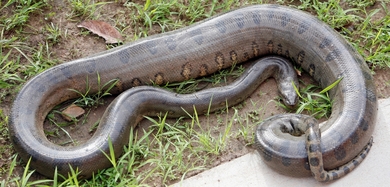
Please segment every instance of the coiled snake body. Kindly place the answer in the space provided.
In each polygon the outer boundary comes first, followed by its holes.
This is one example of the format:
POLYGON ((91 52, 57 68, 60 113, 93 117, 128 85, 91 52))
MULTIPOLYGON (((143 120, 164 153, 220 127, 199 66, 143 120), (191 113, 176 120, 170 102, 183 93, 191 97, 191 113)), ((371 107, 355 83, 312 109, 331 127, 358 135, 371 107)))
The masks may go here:
MULTIPOLYGON (((209 97, 203 99, 197 93, 186 96, 177 95, 155 88, 147 87, 133 88, 118 97, 105 113, 98 128, 93 137, 84 144, 73 147, 61 147, 46 140, 42 125, 46 115, 55 106, 67 100, 78 97, 77 93, 70 91, 69 88, 85 92, 85 80, 88 75, 91 94, 98 91, 98 72, 101 83, 116 79, 120 81, 114 91, 118 93, 132 87, 154 82, 158 84, 181 81, 206 75, 252 58, 271 54, 283 56, 293 61, 312 75, 321 86, 327 86, 342 77, 341 82, 329 92, 334 102, 331 117, 321 128, 322 137, 320 143, 312 139, 301 136, 293 136, 285 132, 291 129, 285 125, 269 125, 275 129, 267 132, 262 126, 255 132, 260 153, 271 167, 292 175, 310 175, 310 167, 314 170, 321 170, 320 166, 307 157, 316 152, 322 153, 324 169, 336 169, 348 162, 357 165, 355 158, 364 158, 366 152, 358 156, 367 144, 371 145, 371 137, 374 127, 377 109, 376 95, 372 77, 362 57, 338 34, 326 25, 312 16, 298 10, 276 5, 260 5, 247 7, 226 13, 182 29, 146 38, 108 51, 53 67, 30 80, 18 94, 13 104, 9 128, 12 141, 23 160, 27 161, 31 157, 31 166, 43 175, 52 176, 56 166, 59 173, 65 175, 69 172, 69 166, 78 167, 84 177, 90 177, 92 173, 110 166, 109 162, 100 151, 109 151, 108 138, 111 138, 117 157, 122 151, 123 145, 127 144, 130 125, 136 125, 143 115, 159 111, 168 111, 172 116, 183 115, 180 101, 190 101, 184 107, 190 111, 194 103, 198 109, 209 105, 210 95, 216 103, 223 102, 228 97, 238 102, 245 98, 230 95, 223 97, 216 89, 203 92, 209 97), (114 103, 126 103, 126 107, 116 107, 114 103), (129 95, 135 95, 132 100, 124 99, 129 95), (162 98, 152 98, 157 95, 162 98), (309 147, 305 148, 307 140, 309 147), (157 108, 150 108, 151 104, 157 108)), ((291 119, 279 118, 290 124, 314 124, 299 116, 293 115, 291 119)), ((329 173, 327 178, 323 176, 318 180, 328 180, 336 178, 338 174, 329 173)), ((337 170, 347 174, 351 167, 344 167, 337 170)), ((233 91, 240 88, 243 84, 236 84, 229 88, 233 91)), ((309 133, 314 137, 319 133, 309 133)), ((247 94, 242 89, 239 93, 247 94)))

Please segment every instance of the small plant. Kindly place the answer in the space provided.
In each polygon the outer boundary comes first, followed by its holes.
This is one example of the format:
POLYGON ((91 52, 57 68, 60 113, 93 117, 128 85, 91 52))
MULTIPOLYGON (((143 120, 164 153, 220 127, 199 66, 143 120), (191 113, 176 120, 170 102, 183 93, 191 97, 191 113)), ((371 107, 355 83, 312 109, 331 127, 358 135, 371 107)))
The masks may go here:
POLYGON ((51 43, 52 41, 54 45, 55 44, 59 42, 62 36, 62 32, 59 26, 54 24, 55 23, 49 23, 51 24, 47 24, 45 28, 48 33, 47 36, 47 40, 51 41, 51 43))
POLYGON ((56 117, 55 119, 55 114, 61 114, 61 112, 57 110, 52 110, 47 117, 48 121, 49 119, 50 124, 54 125, 57 128, 52 131, 45 131, 45 134, 48 136, 58 136, 59 134, 58 129, 62 131, 69 139, 69 141, 58 143, 61 145, 65 145, 69 143, 72 143, 73 145, 77 145, 77 141, 74 140, 66 129, 62 128, 65 127, 66 127, 77 122, 77 119, 71 119, 74 121, 70 122, 60 122, 62 123, 57 122, 56 117))
POLYGON ((13 0, 8 0, 8 2, 2 7, 0 7, 0 11, 9 7, 13 4, 16 8, 13 12, 7 15, 6 16, 4 20, 3 15, 0 17, 1 23, 0 23, 7 31, 19 26, 22 26, 28 21, 30 14, 39 10, 46 5, 44 1, 25 0, 21 1, 13 0))
POLYGON ((110 3, 108 2, 97 2, 97 3, 93 0, 68 0, 72 8, 72 12, 70 15, 71 18, 75 17, 79 17, 94 18, 94 15, 97 10, 102 6, 105 4, 110 3))
POLYGON ((376 0, 346 0, 347 3, 351 6, 361 7, 363 8, 371 6, 375 4, 376 0))
POLYGON ((98 92, 96 94, 90 95, 90 92, 91 88, 89 85, 89 80, 87 76, 86 81, 86 89, 85 93, 81 93, 81 92, 77 90, 71 89, 69 90, 76 92, 82 97, 78 99, 73 103, 83 108, 84 107, 89 107, 96 106, 102 104, 101 99, 105 96, 111 95, 110 90, 117 84, 119 80, 117 79, 113 79, 102 85, 101 86, 101 81, 99 73, 97 73, 98 92))
MULTIPOLYGON (((330 116, 333 102, 332 101, 329 97, 328 93, 327 92, 331 89, 335 87, 342 79, 343 78, 339 78, 339 79, 319 92, 314 92, 320 88, 321 87, 319 87, 315 85, 308 85, 300 90, 294 84, 294 88, 300 99, 296 111, 296 113, 301 113, 305 111, 309 113, 311 115, 318 119, 323 117, 327 118, 330 116)), ((288 110, 290 110, 291 109, 282 103, 277 104, 288 110)))

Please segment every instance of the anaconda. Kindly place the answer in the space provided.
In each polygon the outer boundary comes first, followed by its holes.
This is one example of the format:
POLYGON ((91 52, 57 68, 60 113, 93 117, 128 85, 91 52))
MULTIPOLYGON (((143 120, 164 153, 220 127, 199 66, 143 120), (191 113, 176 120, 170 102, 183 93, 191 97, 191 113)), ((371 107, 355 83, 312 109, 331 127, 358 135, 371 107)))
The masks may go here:
MULTIPOLYGON (((72 89, 85 92, 86 85, 85 78, 89 79, 90 94, 98 91, 98 73, 100 77, 100 82, 106 82, 117 78, 120 82, 113 92, 118 93, 133 87, 147 84, 152 81, 157 84, 182 81, 206 75, 253 58, 274 54, 290 59, 308 73, 323 87, 327 86, 342 77, 338 85, 330 91, 330 96, 334 100, 332 113, 328 121, 320 128, 321 134, 320 150, 312 151, 322 153, 323 165, 327 170, 337 168, 348 162, 352 162, 367 145, 371 145, 371 137, 375 123, 377 111, 376 93, 371 74, 364 60, 349 43, 330 27, 307 13, 287 7, 275 5, 256 5, 242 8, 219 15, 185 28, 145 38, 98 54, 58 65, 45 71, 28 81, 19 92, 13 103, 9 126, 10 137, 19 155, 26 161, 31 157, 31 167, 44 175, 51 176, 57 166, 59 173, 66 175, 70 165, 79 169, 85 177, 89 177, 93 172, 106 167, 108 162, 100 150, 108 151, 108 137, 115 146, 115 153, 119 156, 128 136, 128 124, 118 124, 109 120, 106 124, 100 124, 92 139, 83 145, 72 147, 62 147, 49 142, 45 136, 42 125, 47 114, 55 106, 65 101, 78 97, 77 93, 70 91, 72 89)), ((311 175, 308 165, 308 154, 305 150, 306 140, 305 136, 294 136, 284 132, 282 128, 276 128, 276 135, 263 134, 258 140, 258 144, 262 142, 273 142, 269 144, 263 144, 258 146, 268 149, 259 149, 260 154, 265 158, 267 164, 279 171, 292 175, 311 175)), ((166 97, 166 104, 175 103, 175 97, 166 97)), ((142 107, 133 111, 139 114, 146 113, 142 107)), ((168 105, 161 110, 170 110, 172 105, 168 105)), ((154 90, 147 86, 144 90, 154 90)), ((349 172, 347 167, 343 173, 349 172)), ((143 105, 151 104, 145 101, 143 105)))

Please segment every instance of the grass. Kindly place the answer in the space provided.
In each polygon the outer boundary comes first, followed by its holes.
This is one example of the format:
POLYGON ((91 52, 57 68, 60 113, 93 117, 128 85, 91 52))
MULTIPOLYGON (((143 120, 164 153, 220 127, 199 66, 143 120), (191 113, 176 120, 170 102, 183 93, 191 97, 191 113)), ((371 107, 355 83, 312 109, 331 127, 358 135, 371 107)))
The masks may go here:
POLYGON ((69 3, 71 8, 72 8, 71 12, 68 16, 70 19, 80 17, 86 19, 94 19, 98 18, 98 15, 95 15, 96 11, 109 2, 96 2, 93 0, 68 0, 67 2, 69 3))
POLYGON ((45 6, 46 2, 47 1, 39 1, 35 2, 34 0, 8 0, 0 9, 2 11, 8 8, 13 8, 10 6, 14 6, 14 8, 12 12, 8 12, 8 14, 2 16, 1 23, 7 31, 15 28, 24 26, 27 22, 29 20, 30 14, 40 10, 41 8, 45 6))
MULTIPOLYGON (((212 166, 216 158, 225 153, 230 142, 239 138, 249 147, 253 142, 253 126, 264 118, 264 111, 275 103, 275 101, 264 103, 248 100, 242 106, 254 108, 247 112, 241 112, 242 105, 224 109, 214 114, 207 114, 205 118, 200 119, 197 113, 187 115, 187 119, 168 120, 164 113, 157 118, 146 118, 153 124, 143 129, 132 130, 128 146, 124 147, 125 154, 115 160, 112 154, 107 155, 113 166, 96 174, 91 180, 77 180, 77 168, 68 176, 58 176, 53 180, 38 180, 34 178, 33 170, 19 161, 13 150, 8 137, 8 113, 11 102, 23 83, 40 72, 68 58, 63 56, 78 57, 82 52, 70 42, 89 37, 77 30, 67 26, 90 18, 107 20, 115 24, 128 42, 142 37, 183 27, 204 19, 221 12, 245 5, 259 3, 270 3, 288 4, 302 10, 310 12, 340 32, 363 56, 373 70, 390 67, 390 14, 388 9, 381 11, 372 8, 373 0, 346 0, 342 7, 339 0, 322 1, 314 0, 289 1, 291 0, 263 1, 248 0, 243 2, 238 0, 216 1, 148 0, 144 3, 130 1, 100 2, 89 0, 66 0, 61 9, 52 1, 16 0, 0 1, 0 144, 0 155, 1 161, 0 178, 1 186, 27 186, 31 185, 50 186, 140 186, 163 184, 167 185, 212 166), (38 40, 33 39, 34 36, 40 36, 38 40), (35 24, 35 20, 44 20, 35 24), (71 53, 62 54, 65 50, 71 53), (26 166, 21 171, 21 166, 26 166)), ((164 87, 180 93, 187 93, 196 91, 209 83, 213 85, 228 80, 227 76, 239 76, 243 69, 240 65, 236 70, 228 69, 210 77, 165 85, 164 87)), ((318 94, 315 86, 310 85, 300 89, 302 105, 306 109, 318 105, 312 112, 321 116, 328 116, 330 102, 326 94, 318 94), (313 97, 319 97, 325 100, 314 100, 313 97)), ((85 93, 80 93, 79 105, 89 107, 101 104, 102 99, 115 84, 115 80, 108 83, 100 83, 102 92, 94 96, 89 96, 85 93)), ((66 132, 62 127, 73 123, 65 124, 57 123, 59 131, 66 132)), ((376 3, 385 8, 389 0, 383 0, 376 3)), ((47 132, 57 137, 59 132, 47 132)))

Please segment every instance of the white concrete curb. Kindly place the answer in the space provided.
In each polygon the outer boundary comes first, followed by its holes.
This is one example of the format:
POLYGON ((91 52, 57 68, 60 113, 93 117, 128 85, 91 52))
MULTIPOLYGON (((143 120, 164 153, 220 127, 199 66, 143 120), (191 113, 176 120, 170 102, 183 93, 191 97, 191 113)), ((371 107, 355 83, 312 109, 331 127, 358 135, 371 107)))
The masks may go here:
POLYGON ((342 187, 349 186, 390 186, 390 120, 385 120, 390 114, 390 98, 379 100, 379 107, 377 124, 374 131, 374 143, 372 149, 363 163, 355 170, 346 176, 334 182, 325 184, 317 182, 312 178, 295 178, 282 175, 267 167, 259 157, 258 153, 255 151, 206 171, 173 185, 175 187, 216 187, 221 186, 221 187, 269 186, 338 186, 342 187))

